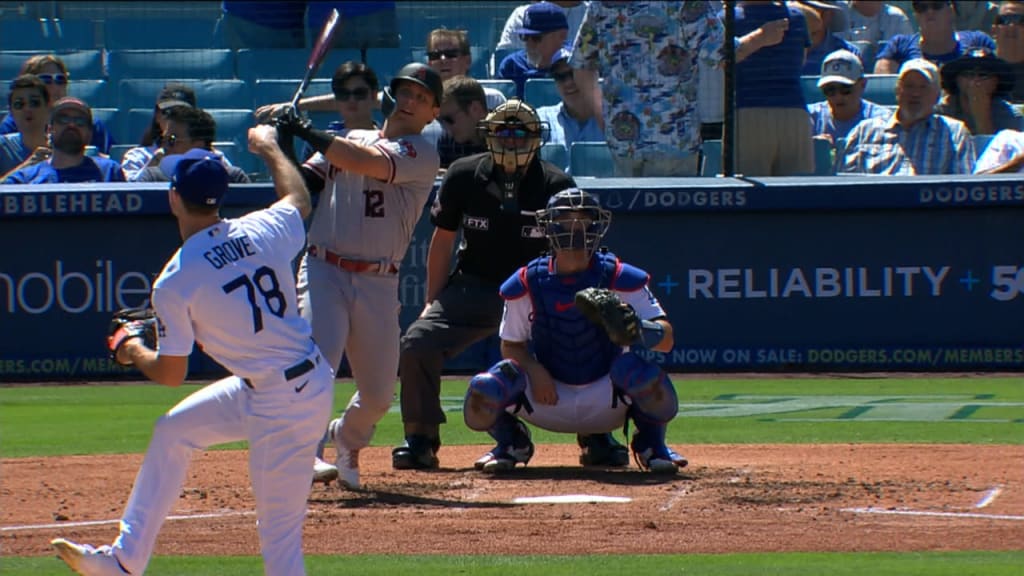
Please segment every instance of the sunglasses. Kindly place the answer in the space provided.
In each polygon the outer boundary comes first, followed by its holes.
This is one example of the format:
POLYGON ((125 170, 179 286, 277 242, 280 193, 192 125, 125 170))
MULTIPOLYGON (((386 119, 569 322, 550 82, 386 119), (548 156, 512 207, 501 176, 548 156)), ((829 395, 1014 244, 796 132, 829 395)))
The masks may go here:
POLYGON ((446 59, 452 59, 467 55, 467 53, 458 49, 449 49, 447 50, 443 50, 429 51, 426 53, 428 60, 433 61, 440 60, 442 57, 446 59))
POLYGON ((335 100, 342 101, 347 101, 351 98, 357 101, 363 101, 368 99, 370 94, 370 90, 364 87, 360 87, 350 91, 343 88, 338 89, 334 94, 335 100))
POLYGON ((36 76, 45 84, 50 85, 48 84, 66 85, 68 82, 68 76, 64 74, 40 74, 36 76))
POLYGON ((822 88, 822 93, 827 97, 831 97, 837 94, 844 95, 850 95, 853 91, 852 87, 848 86, 838 85, 829 85, 822 88))
POLYGON ((37 109, 42 107, 43 103, 41 99, 37 98, 31 98, 28 100, 18 99, 13 101, 11 104, 11 108, 14 110, 21 110, 27 107, 31 109, 37 109))
POLYGON ((949 6, 949 2, 915 2, 912 6, 914 12, 923 13, 930 11, 940 11, 949 6))
POLYGON ((541 41, 545 34, 537 34, 535 35, 520 35, 519 37, 521 41, 525 43, 530 42, 537 42, 541 41))
POLYGON ((525 129, 526 128, 500 128, 493 131, 492 135, 500 139, 510 139, 523 140, 540 136, 537 132, 525 129))
POLYGON ((1006 14, 997 16, 995 23, 998 25, 1019 25, 1024 24, 1024 14, 1006 14))
POLYGON ((573 79, 574 71, 570 69, 565 71, 559 72, 552 72, 551 76, 556 83, 561 83, 573 79))
POLYGON ((85 127, 90 124, 89 119, 84 116, 79 116, 57 115, 54 119, 55 124, 60 125, 73 125, 77 127, 85 127))

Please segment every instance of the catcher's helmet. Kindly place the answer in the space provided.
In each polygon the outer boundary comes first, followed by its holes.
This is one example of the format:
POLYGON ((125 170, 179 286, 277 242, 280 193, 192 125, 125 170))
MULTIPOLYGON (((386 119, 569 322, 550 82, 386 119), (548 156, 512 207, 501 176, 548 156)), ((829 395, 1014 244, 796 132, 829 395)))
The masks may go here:
POLYGON ((399 82, 404 81, 408 81, 416 83, 431 91, 435 98, 435 106, 440 106, 443 95, 443 82, 439 73, 429 66, 421 63, 409 63, 401 68, 398 72, 391 80, 389 85, 390 89, 390 96, 393 97, 397 92, 399 82))
POLYGON ((611 212, 601 207, 596 197, 578 188, 568 188, 556 194, 549 199, 544 209, 537 212, 536 217, 539 225, 543 230, 550 243, 553 250, 586 250, 588 256, 592 255, 597 249, 611 222, 611 212))
POLYGON ((521 100, 513 98, 498 106, 477 126, 484 136, 495 163, 503 166, 507 172, 524 172, 532 157, 539 149, 548 131, 547 123, 541 121, 535 109, 521 100))

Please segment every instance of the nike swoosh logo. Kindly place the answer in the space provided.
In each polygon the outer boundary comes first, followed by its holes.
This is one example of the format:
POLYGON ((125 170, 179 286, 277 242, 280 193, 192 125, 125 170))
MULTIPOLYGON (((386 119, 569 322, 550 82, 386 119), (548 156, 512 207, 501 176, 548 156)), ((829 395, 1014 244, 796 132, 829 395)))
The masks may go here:
POLYGON ((306 387, 309 382, 309 380, 307 380, 302 383, 302 384, 295 387, 295 392, 298 393, 302 392, 302 390, 306 387))
POLYGON ((556 301, 555 304, 555 312, 564 312, 568 310, 574 306, 574 302, 570 302, 564 303, 556 301))

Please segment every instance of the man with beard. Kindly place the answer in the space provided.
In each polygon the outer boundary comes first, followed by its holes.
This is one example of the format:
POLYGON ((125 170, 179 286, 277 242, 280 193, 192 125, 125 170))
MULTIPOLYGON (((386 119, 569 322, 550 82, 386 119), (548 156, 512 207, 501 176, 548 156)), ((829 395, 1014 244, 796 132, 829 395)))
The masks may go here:
POLYGON ((524 15, 522 28, 516 30, 525 45, 525 49, 512 53, 501 61, 498 71, 498 78, 515 81, 517 98, 524 99, 525 82, 531 78, 550 78, 550 68, 554 61, 569 57, 570 53, 563 47, 567 39, 569 26, 564 9, 547 1, 529 5, 524 15))
POLYGON ((52 154, 49 159, 11 173, 3 180, 4 184, 78 183, 83 182, 124 182, 125 178, 119 164, 107 158, 85 155, 86 144, 92 139, 93 121, 91 110, 84 101, 72 97, 64 97, 56 102, 51 111, 48 133, 52 144, 52 154))
POLYGON ((861 122, 849 133, 845 155, 839 165, 839 172, 888 175, 971 174, 975 164, 975 151, 967 126, 957 120, 933 112, 940 95, 940 74, 935 64, 922 58, 906 61, 901 67, 896 86, 897 110, 891 117, 870 118, 861 122))

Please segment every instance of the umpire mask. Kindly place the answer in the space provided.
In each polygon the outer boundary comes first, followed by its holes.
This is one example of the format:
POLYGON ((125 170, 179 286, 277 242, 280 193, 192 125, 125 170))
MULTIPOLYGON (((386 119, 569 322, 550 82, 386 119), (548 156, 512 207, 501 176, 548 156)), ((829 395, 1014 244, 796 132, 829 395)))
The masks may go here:
POLYGON ((485 138, 495 164, 502 166, 506 175, 522 176, 540 147, 547 130, 545 124, 541 122, 535 110, 523 101, 516 99, 511 99, 496 108, 477 126, 485 138))
POLYGON ((585 250, 588 258, 595 253, 608 229, 611 221, 611 212, 602 208, 596 197, 578 188, 569 188, 558 193, 550 198, 545 208, 537 212, 538 225, 542 228, 554 251, 585 250))

